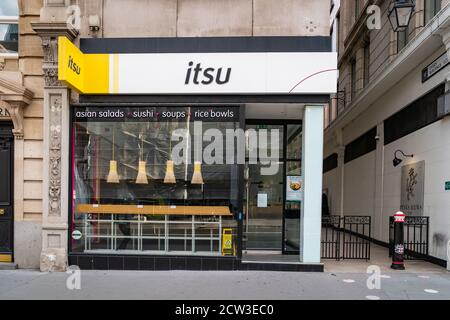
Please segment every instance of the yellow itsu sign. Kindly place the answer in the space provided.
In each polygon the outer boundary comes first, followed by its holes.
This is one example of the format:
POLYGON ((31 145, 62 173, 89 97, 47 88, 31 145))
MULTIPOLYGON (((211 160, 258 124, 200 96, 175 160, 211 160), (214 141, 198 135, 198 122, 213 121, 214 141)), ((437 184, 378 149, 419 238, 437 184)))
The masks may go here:
POLYGON ((58 42, 58 67, 59 71, 58 75, 58 79, 80 93, 89 94, 105 94, 110 93, 109 64, 110 56, 109 54, 84 54, 70 41, 65 37, 59 37, 58 42))

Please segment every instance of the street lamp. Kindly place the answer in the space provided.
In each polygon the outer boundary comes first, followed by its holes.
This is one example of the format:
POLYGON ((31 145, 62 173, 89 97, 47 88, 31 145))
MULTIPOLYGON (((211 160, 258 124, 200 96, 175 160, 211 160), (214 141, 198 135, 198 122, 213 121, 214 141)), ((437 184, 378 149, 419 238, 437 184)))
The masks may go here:
POLYGON ((408 27, 410 22, 411 17, 415 7, 414 0, 394 0, 394 3, 388 14, 389 20, 394 31, 395 32, 405 31, 408 27))

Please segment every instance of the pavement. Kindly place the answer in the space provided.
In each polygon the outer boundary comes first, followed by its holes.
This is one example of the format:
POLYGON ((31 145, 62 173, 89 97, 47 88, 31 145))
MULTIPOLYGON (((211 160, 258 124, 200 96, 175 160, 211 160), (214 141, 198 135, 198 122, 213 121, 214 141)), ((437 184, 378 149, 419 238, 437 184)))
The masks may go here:
MULTIPOLYGON (((320 273, 250 272, 209 272, 167 271, 161 272, 99 271, 81 271, 78 289, 69 290, 67 284, 70 274, 62 273, 43 273, 31 270, 20 270, 0 271, 0 300, 25 299, 61 300, 98 299, 206 300, 307 300, 311 299, 330 300, 393 300, 415 299, 426 300, 450 300, 450 273, 443 269, 439 272, 423 272, 419 273, 401 272, 383 272, 379 280, 379 289, 370 290, 367 284, 370 275, 365 273, 320 273)), ((69 281, 70 287, 74 288, 75 281, 69 281)), ((372 287, 377 281, 369 281, 372 287)))
POLYGON ((325 273, 239 271, 221 272, 191 271, 80 271, 79 278, 74 278, 79 273, 43 273, 33 270, 0 270, 0 300, 31 299, 55 300, 102 299, 198 300, 411 300, 450 300, 450 272, 439 266, 423 261, 405 261, 406 271, 395 271, 390 268, 391 262, 385 248, 372 245, 371 261, 344 260, 338 261, 324 260, 325 273))

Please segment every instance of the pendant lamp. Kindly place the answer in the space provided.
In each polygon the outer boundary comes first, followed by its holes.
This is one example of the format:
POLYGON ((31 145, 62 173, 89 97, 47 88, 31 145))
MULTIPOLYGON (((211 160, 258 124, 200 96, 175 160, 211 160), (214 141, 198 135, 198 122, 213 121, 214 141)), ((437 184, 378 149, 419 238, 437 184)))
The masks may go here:
POLYGON ((139 162, 138 170, 138 174, 136 180, 136 184, 148 184, 148 180, 146 170, 146 161, 144 161, 142 160, 143 156, 143 137, 141 134, 141 142, 139 162))
POLYGON ((194 171, 193 176, 191 182, 191 184, 204 184, 204 183, 201 170, 201 162, 197 161, 195 161, 194 166, 194 171))
POLYGON ((113 132, 112 151, 112 160, 110 160, 109 172, 107 178, 107 183, 113 184, 117 184, 120 182, 117 170, 117 161, 115 161, 115 127, 113 127, 113 132))
MULTIPOLYGON (((168 160, 166 163, 166 171, 164 180, 164 184, 176 184, 176 178, 174 172, 174 163, 172 160, 168 160)), ((169 143, 169 159, 172 159, 171 154, 172 151, 171 146, 171 140, 172 142, 171 136, 172 132, 170 132, 169 143)))
POLYGON ((164 180, 165 185, 166 184, 176 184, 176 180, 174 172, 174 163, 172 160, 168 160, 166 164, 166 172, 164 180))

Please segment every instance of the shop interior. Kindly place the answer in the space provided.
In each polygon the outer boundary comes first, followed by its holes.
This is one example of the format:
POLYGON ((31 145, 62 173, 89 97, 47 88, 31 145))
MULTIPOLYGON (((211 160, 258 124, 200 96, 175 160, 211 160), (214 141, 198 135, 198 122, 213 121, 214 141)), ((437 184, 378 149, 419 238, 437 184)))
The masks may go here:
POLYGON ((159 254, 212 256, 237 255, 242 248, 243 259, 266 258, 275 260, 285 256, 298 260, 300 241, 302 130, 303 104, 248 104, 244 106, 207 106, 109 107, 74 107, 72 113, 72 151, 71 177, 72 191, 70 251, 77 253, 159 254), (244 129, 245 155, 240 160, 236 150, 240 147, 238 134, 233 146, 226 142, 226 134, 237 129, 244 129), (275 168, 268 174, 261 169, 269 166, 275 168), (196 143, 200 143, 203 153, 199 153, 196 143), (204 155, 212 154, 214 163, 204 155), (219 134, 223 135, 223 142, 218 142, 219 134), (260 138, 267 136, 265 144, 260 138), (216 149, 210 150, 213 143, 216 149))

